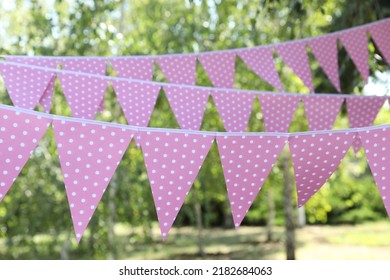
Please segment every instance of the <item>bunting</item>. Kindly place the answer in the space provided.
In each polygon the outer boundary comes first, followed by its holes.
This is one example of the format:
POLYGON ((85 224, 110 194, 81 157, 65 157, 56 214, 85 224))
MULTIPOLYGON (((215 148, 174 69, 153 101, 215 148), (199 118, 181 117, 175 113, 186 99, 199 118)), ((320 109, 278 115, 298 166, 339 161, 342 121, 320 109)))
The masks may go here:
POLYGON ((153 76, 153 70, 154 66, 152 58, 142 57, 122 57, 120 58, 112 58, 109 60, 111 65, 117 73, 119 77, 129 78, 133 79, 142 80, 152 80, 153 76))
POLYGON ((182 84, 195 85, 196 81, 196 55, 181 55, 179 56, 162 56, 157 58, 157 62, 167 79, 171 83, 178 84, 182 84))
POLYGON ((378 48, 386 62, 390 65, 390 46, 389 42, 390 34, 390 21, 384 21, 374 25, 373 25, 369 27, 369 31, 374 42, 377 48, 378 48))

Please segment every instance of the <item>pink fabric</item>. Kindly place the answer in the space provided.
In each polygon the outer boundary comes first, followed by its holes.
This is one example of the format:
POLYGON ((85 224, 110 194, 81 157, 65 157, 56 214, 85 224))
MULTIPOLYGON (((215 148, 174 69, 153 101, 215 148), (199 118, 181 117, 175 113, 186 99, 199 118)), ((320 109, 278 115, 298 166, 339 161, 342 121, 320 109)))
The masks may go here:
POLYGON ((312 92, 314 92, 314 88, 313 86, 310 67, 305 44, 304 42, 296 41, 298 42, 293 42, 279 45, 275 47, 275 50, 286 64, 290 67, 303 82, 310 90, 312 92))
POLYGON ((274 63, 272 48, 256 47, 240 50, 237 53, 244 62, 249 67, 260 77, 279 90, 284 91, 284 89, 277 72, 274 63))
POLYGON ((389 42, 390 38, 390 20, 387 20, 374 25, 369 26, 369 31, 374 42, 376 46, 379 50, 383 57, 387 62, 388 65, 390 65, 390 46, 389 42))
POLYGON ((237 91, 230 91, 214 90, 212 92, 212 96, 222 120, 226 131, 233 132, 242 132, 246 131, 247 126, 250 116, 253 103, 256 96, 253 94, 249 94, 237 91))
POLYGON ((121 77, 142 80, 146 80, 150 81, 153 77, 153 71, 154 67, 153 58, 145 57, 125 57, 121 58, 110 58, 110 63, 117 73, 119 77, 121 77))
POLYGON ((210 80, 215 87, 224 88, 233 88, 234 84, 235 72, 235 62, 236 54, 233 52, 215 52, 211 53, 198 54, 198 59, 204 69, 210 80))
POLYGON ((390 128, 378 128, 378 129, 363 131, 365 132, 359 132, 360 137, 365 150, 366 157, 372 173, 388 214, 390 217, 390 172, 389 174, 390 166, 390 128))
POLYGON ((289 145, 293 161, 298 199, 298 206, 300 207, 304 205, 320 188, 328 179, 337 168, 341 162, 352 143, 354 137, 353 133, 343 132, 345 133, 339 133, 322 134, 303 134, 289 137, 289 145))
POLYGON ((196 55, 175 55, 173 56, 161 56, 156 59, 159 66, 169 82, 169 83, 180 84, 195 85, 196 81, 196 55))
POLYGON ((49 120, 12 110, 0 109, 0 175, 0 202, 1 202, 20 172, 47 129, 50 124, 49 120))
POLYGON ((75 58, 67 57, 65 58, 58 58, 59 63, 61 64, 63 69, 66 70, 87 73, 101 75, 105 75, 106 71, 106 59, 104 58, 75 58))
POLYGON ((232 211, 235 227, 238 228, 259 192, 278 156, 283 149, 287 141, 288 137, 261 136, 217 136, 217 141, 229 199, 232 211))
POLYGON ((308 96, 303 96, 302 98, 304 105, 305 112, 308 122, 310 130, 331 130, 345 98, 338 96, 329 96, 313 95, 308 96))
POLYGON ((287 132, 298 105, 301 97, 296 95, 289 95, 267 94, 258 95, 264 120, 265 126, 267 132, 287 132))
POLYGON ((88 119, 94 119, 104 95, 107 87, 107 80, 99 78, 75 73, 70 73, 60 72, 58 75, 61 85, 61 86, 71 110, 74 117, 88 119))
POLYGON ((368 81, 369 73, 369 68, 368 55, 369 57, 368 48, 368 44, 366 30, 364 29, 354 29, 356 30, 344 31, 338 36, 342 43, 356 67, 365 81, 366 82, 368 81))
POLYGON ((45 112, 50 113, 52 102, 53 95, 55 84, 56 79, 56 75, 54 73, 46 89, 40 99, 39 102, 42 106, 44 108, 45 112))
POLYGON ((132 132, 116 127, 110 127, 98 124, 89 124, 71 121, 66 121, 54 120, 53 123, 54 132, 57 144, 57 148, 63 173, 65 186, 75 231, 77 241, 79 242, 103 195, 132 137, 132 132))
POLYGON ((54 74, 52 72, 21 66, 1 64, 0 67, 0 72, 3 78, 9 95, 14 105, 26 109, 34 109, 38 103, 41 97, 47 88, 54 74))
MULTIPOLYGON (((349 123, 351 128, 371 126, 373 123, 379 111, 386 100, 386 97, 381 97, 359 98, 351 98, 347 97, 346 100, 349 123)), ((353 148, 356 154, 360 150, 361 146, 360 138, 356 137, 353 143, 353 148)))
POLYGON ((135 81, 117 80, 113 80, 112 83, 120 104, 123 110, 129 125, 138 126, 148 126, 149 121, 152 113, 160 90, 160 86, 155 84, 151 84, 135 81))
POLYGON ((330 80, 339 93, 341 91, 340 86, 339 74, 338 67, 338 53, 337 40, 337 36, 333 35, 326 35, 326 36, 314 38, 308 41, 308 45, 310 46, 311 51, 315 57, 330 80))
POLYGON ((168 100, 171 107, 181 128, 183 129, 196 130, 200 129, 204 113, 209 96, 209 90, 200 88, 188 88, 177 86, 170 86, 168 85, 163 87, 168 100))
POLYGON ((153 132, 141 132, 142 146, 145 162, 149 178, 163 240, 165 239, 201 167, 214 139, 214 136, 198 135, 193 135, 177 133, 153 132))

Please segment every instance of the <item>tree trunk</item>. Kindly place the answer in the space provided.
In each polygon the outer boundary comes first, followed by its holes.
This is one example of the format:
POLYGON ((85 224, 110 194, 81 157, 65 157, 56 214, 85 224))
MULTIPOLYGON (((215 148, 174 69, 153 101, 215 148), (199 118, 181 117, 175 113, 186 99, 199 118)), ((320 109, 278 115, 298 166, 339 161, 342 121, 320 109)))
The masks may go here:
POLYGON ((69 253, 71 242, 70 238, 71 238, 70 234, 70 230, 69 233, 68 233, 65 241, 61 249, 60 256, 62 261, 63 260, 69 260, 69 253))
POLYGON ((273 191, 270 187, 267 191, 268 209, 267 231, 267 237, 266 242, 272 242, 273 240, 273 229, 275 218, 275 202, 273 198, 273 191))
POLYGON ((295 260, 295 233, 294 216, 292 203, 293 187, 291 183, 290 168, 289 160, 287 152, 284 152, 282 161, 283 171, 283 175, 285 184, 284 189, 284 204, 285 216, 286 238, 286 256, 287 260, 295 260))
POLYGON ((108 245, 109 249, 108 254, 108 259, 115 260, 117 255, 116 249, 115 234, 114 230, 115 222, 115 213, 116 209, 115 204, 115 197, 118 186, 117 176, 115 173, 114 176, 111 182, 109 189, 109 199, 108 206, 109 210, 108 223, 108 245))
POLYGON ((306 224, 306 219, 305 208, 303 205, 302 207, 298 208, 298 227, 301 228, 305 226, 306 224))
POLYGON ((195 205, 195 214, 197 227, 198 233, 198 249, 199 249, 198 253, 201 258, 205 258, 204 242, 203 229, 202 210, 201 206, 197 192, 197 190, 194 190, 193 194, 195 205))

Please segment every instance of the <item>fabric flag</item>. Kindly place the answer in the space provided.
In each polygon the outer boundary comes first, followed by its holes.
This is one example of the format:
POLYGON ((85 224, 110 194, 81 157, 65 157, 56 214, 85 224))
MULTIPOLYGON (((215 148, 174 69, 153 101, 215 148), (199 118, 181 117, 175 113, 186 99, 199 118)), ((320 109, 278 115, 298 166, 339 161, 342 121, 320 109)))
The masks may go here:
POLYGON ((341 162, 352 143, 354 137, 354 133, 344 132, 340 133, 319 134, 302 134, 289 137, 289 144, 293 162, 298 199, 298 206, 300 207, 304 205, 320 188, 328 179, 337 168, 341 162))
POLYGON ((194 181, 213 142, 214 137, 200 134, 188 134, 161 132, 141 132, 142 146, 146 167, 148 174, 163 240, 165 239, 194 181))
POLYGON ((288 43, 275 46, 275 50, 286 64, 289 66, 310 90, 312 93, 314 90, 308 58, 306 50, 306 46, 304 42, 299 41, 288 43))
POLYGON ((317 130, 331 130, 342 105, 344 101, 344 97, 334 96, 311 95, 309 96, 302 96, 305 112, 310 130, 314 131, 317 130))
POLYGON ((313 54, 320 65, 338 92, 341 92, 340 84, 338 66, 338 57, 337 36, 330 34, 328 35, 314 38, 309 40, 308 44, 313 54))
POLYGON ((9 95, 14 105, 26 109, 34 109, 38 103, 41 97, 47 88, 54 74, 54 73, 49 70, 43 70, 39 69, 31 68, 27 66, 20 66, 5 64, 0 64, 0 72, 3 78, 9 95))
POLYGON ((111 65, 117 73, 119 77, 150 81, 153 77, 153 71, 154 67, 153 58, 147 57, 122 57, 118 58, 112 58, 109 60, 111 65))
POLYGON ((210 80, 215 87, 224 88, 233 88, 234 84, 235 70, 235 60, 236 56, 235 52, 228 51, 224 52, 203 53, 198 55, 198 59, 200 62, 210 80))
POLYGON ((376 129, 359 132, 360 137, 362 141, 367 159, 369 165, 372 173, 388 214, 390 217, 390 175, 389 171, 390 169, 390 128, 379 128, 376 129))
POLYGON ((46 131, 50 124, 50 120, 41 117, 23 113, 13 110, 9 110, 0 108, 0 115, 1 126, 0 131, 0 170, 1 174, 0 181, 0 203, 21 171, 33 151, 46 131))
POLYGON ((52 102, 53 95, 55 84, 56 79, 56 75, 54 73, 46 89, 40 99, 39 102, 42 106, 45 111, 45 112, 50 113, 52 102))
POLYGON ((62 89, 65 95, 67 101, 71 109, 73 116, 79 118, 94 119, 104 95, 107 87, 107 80, 103 78, 96 77, 75 73, 71 73, 61 72, 58 74, 62 89))
POLYGON ((163 87, 163 88, 173 112, 174 113, 179 124, 182 129, 196 130, 200 129, 204 113, 208 99, 209 95, 209 90, 201 88, 192 88, 176 86, 171 86, 167 85, 163 87))
POLYGON ((53 126, 61 167, 63 173, 65 186, 77 241, 79 242, 103 195, 132 137, 132 132, 121 128, 88 123, 82 123, 74 121, 69 121, 53 120, 53 126))
POLYGON ((221 159, 226 185, 234 222, 236 228, 238 228, 252 204, 268 175, 278 156, 286 144, 288 137, 270 136, 217 136, 216 138, 221 159))
POLYGON ((368 81, 369 73, 369 66, 368 55, 369 57, 368 48, 367 35, 365 29, 354 29, 356 30, 351 30, 340 33, 339 38, 355 65, 358 70, 366 83, 368 81))
POLYGON ((112 83, 120 104, 123 110, 129 125, 147 127, 160 90, 160 86, 156 84, 145 83, 138 81, 114 80, 113 79, 112 83))
POLYGON ((273 55, 272 48, 260 47, 256 47, 252 48, 249 48, 237 51, 238 55, 250 69, 251 69, 261 78, 279 90, 284 92, 284 89, 277 72, 275 67, 273 55))
POLYGON ((223 122, 226 131, 233 132, 242 132, 246 131, 247 126, 250 116, 253 103, 256 96, 253 94, 237 91, 231 91, 213 90, 212 95, 219 113, 223 122))
POLYGON ((388 20, 387 20, 382 22, 372 25, 369 27, 369 31, 374 42, 376 46, 379 50, 383 57, 387 62, 388 65, 390 65, 390 46, 389 42, 390 38, 390 21, 388 20))
POLYGON ((169 83, 180 84, 195 85, 196 81, 196 55, 178 55, 170 56, 166 56, 159 56, 156 60, 159 66, 169 82, 169 83))
POLYGON ((261 94, 263 95, 258 95, 258 97, 263 115, 265 126, 267 132, 287 132, 301 97, 297 95, 291 95, 269 94, 261 94))
MULTIPOLYGON (((381 97, 377 97, 357 98, 358 97, 353 98, 348 97, 346 98, 347 110, 349 121, 350 127, 353 128, 371 126, 373 123, 379 111, 386 100, 386 97, 381 97)), ((356 154, 360 150, 361 144, 360 137, 357 136, 353 143, 353 148, 356 154)))

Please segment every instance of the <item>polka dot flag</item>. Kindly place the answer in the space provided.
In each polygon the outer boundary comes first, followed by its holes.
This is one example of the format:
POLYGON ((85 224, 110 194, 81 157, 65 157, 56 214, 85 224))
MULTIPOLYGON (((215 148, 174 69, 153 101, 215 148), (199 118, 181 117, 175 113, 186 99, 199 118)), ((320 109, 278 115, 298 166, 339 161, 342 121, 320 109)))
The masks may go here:
POLYGON ((390 128, 381 128, 373 130, 369 130, 360 132, 359 133, 364 148, 368 163, 385 206, 387 212, 390 217, 390 171, 390 128))
POLYGON ((114 69, 117 73, 119 77, 141 80, 151 81, 153 77, 154 59, 149 57, 120 57, 116 58, 109 58, 110 63, 114 69))
POLYGON ((176 55, 170 56, 166 56, 159 56, 156 60, 162 71, 166 77, 169 83, 180 84, 195 85, 196 81, 196 55, 176 55))
POLYGON ((243 92, 235 91, 231 91, 213 90, 212 95, 219 113, 223 122, 226 131, 233 132, 241 132, 246 131, 247 125, 249 120, 252 107, 256 95, 252 94, 247 94, 243 92))
POLYGON ((374 25, 369 26, 369 31, 374 42, 376 46, 379 50, 381 53, 383 57, 387 62, 388 65, 390 65, 390 46, 389 42, 390 34, 390 21, 384 21, 374 25))
POLYGON ((0 108, 0 192, 0 203, 19 174, 35 148, 46 131, 51 121, 38 116, 34 116, 16 111, 0 108))
POLYGON ((252 204, 265 181, 272 167, 276 161, 278 156, 287 142, 288 137, 260 136, 217 136, 216 138, 221 159, 226 185, 234 222, 236 228, 238 228, 252 204))
POLYGON ((209 90, 201 88, 189 88, 177 86, 170 86, 168 85, 163 87, 168 100, 170 105, 177 120, 179 124, 180 128, 184 129, 195 130, 200 130, 201 125, 204 113, 209 96, 209 90))
POLYGON ((83 123, 74 121, 53 120, 53 127, 59 156, 64 178, 64 182, 77 241, 79 242, 103 195, 115 171, 133 136, 132 132, 121 128, 96 124, 83 123))
POLYGON ((48 87, 55 73, 48 71, 23 66, 6 64, 1 63, 0 66, 0 72, 3 78, 9 95, 14 105, 26 109, 34 109, 41 99, 42 95, 48 87))
POLYGON ((177 215, 201 167, 215 137, 198 134, 189 134, 162 132, 141 132, 141 143, 153 197, 163 239, 165 239, 176 218, 177 215))
POLYGON ((354 137, 354 133, 342 132, 344 133, 312 134, 302 134, 289 137, 289 145, 294 167, 296 186, 298 198, 298 206, 301 207, 316 193, 338 167, 352 143, 354 137))
POLYGON ((215 87, 224 88, 233 88, 234 84, 235 70, 235 64, 236 54, 233 52, 214 52, 212 53, 202 53, 198 55, 198 59, 203 67, 207 75, 212 83, 215 87))

